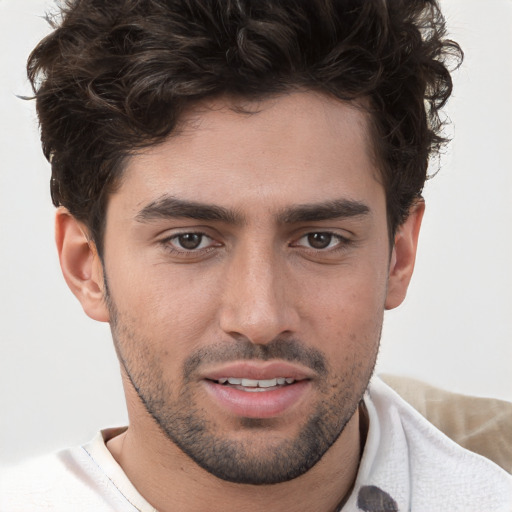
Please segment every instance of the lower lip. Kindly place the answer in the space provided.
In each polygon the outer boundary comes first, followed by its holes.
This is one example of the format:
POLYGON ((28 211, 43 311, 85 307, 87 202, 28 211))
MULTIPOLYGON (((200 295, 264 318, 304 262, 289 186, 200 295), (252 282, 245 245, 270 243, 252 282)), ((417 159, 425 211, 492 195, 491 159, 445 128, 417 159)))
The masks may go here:
POLYGON ((220 406, 236 416, 248 418, 270 418, 278 416, 295 406, 301 399, 311 384, 308 380, 299 381, 270 391, 243 391, 226 385, 222 385, 215 382, 205 380, 206 388, 220 406))

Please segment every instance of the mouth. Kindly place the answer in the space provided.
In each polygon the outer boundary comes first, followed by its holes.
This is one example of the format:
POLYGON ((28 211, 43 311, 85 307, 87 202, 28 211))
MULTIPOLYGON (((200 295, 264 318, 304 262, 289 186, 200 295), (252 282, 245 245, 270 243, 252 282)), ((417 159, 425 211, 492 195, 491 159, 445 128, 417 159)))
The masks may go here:
POLYGON ((279 377, 268 379, 252 379, 246 378, 222 377, 213 381, 213 382, 224 386, 247 392, 265 392, 277 390, 295 383, 297 379, 286 377, 279 377))
POLYGON ((313 371, 291 363, 277 361, 264 363, 244 361, 228 364, 204 374, 202 380, 209 395, 217 406, 234 416, 250 418, 268 418, 286 415, 296 409, 310 394, 315 376, 313 371))

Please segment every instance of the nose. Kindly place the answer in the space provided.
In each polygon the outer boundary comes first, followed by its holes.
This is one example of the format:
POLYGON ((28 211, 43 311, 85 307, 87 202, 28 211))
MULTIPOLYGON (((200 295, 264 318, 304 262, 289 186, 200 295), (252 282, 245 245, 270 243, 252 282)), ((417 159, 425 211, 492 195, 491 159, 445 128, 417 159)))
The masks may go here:
POLYGON ((298 331, 299 314, 295 304, 289 280, 289 273, 286 268, 286 263, 284 255, 277 255, 270 248, 252 247, 238 250, 232 256, 223 286, 222 303, 220 314, 220 327, 226 333, 235 338, 244 338, 255 344, 266 344, 279 337, 285 336, 289 337, 298 331))

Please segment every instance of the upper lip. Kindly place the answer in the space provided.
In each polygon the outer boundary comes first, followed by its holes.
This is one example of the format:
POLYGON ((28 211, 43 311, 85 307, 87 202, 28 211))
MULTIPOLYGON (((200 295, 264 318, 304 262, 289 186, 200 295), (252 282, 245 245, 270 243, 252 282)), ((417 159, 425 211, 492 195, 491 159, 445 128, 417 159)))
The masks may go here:
POLYGON ((201 378, 209 380, 218 380, 222 378, 243 378, 255 380, 267 380, 281 377, 299 380, 312 379, 315 375, 314 371, 305 367, 284 361, 271 361, 267 362, 253 361, 238 361, 224 364, 213 369, 207 370, 201 374, 201 378))

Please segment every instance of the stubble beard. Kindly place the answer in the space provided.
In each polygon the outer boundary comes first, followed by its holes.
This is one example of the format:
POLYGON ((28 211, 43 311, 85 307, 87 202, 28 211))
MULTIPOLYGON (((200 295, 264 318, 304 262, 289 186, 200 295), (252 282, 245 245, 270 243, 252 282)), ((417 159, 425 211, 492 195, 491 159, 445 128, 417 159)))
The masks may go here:
POLYGON ((307 472, 318 462, 339 437, 359 406, 373 372, 377 354, 377 347, 370 361, 348 362, 341 375, 333 375, 327 364, 325 355, 317 349, 306 347, 298 340, 276 339, 266 345, 255 345, 246 340, 234 342, 233 346, 215 345, 192 353, 183 364, 180 386, 166 382, 159 354, 150 354, 151 341, 138 335, 125 319, 120 317, 110 297, 107 301, 110 312, 111 329, 116 349, 122 368, 145 408, 167 438, 203 469, 223 480, 240 484, 267 485, 289 481, 307 472), (300 363, 315 370, 320 377, 317 386, 322 398, 295 437, 266 444, 273 420, 243 418, 239 426, 249 434, 243 440, 231 438, 220 430, 196 404, 195 391, 198 386, 191 385, 196 368, 208 361, 242 360, 240 359, 262 360, 279 359, 300 363), (175 387, 181 391, 176 395, 175 387))

